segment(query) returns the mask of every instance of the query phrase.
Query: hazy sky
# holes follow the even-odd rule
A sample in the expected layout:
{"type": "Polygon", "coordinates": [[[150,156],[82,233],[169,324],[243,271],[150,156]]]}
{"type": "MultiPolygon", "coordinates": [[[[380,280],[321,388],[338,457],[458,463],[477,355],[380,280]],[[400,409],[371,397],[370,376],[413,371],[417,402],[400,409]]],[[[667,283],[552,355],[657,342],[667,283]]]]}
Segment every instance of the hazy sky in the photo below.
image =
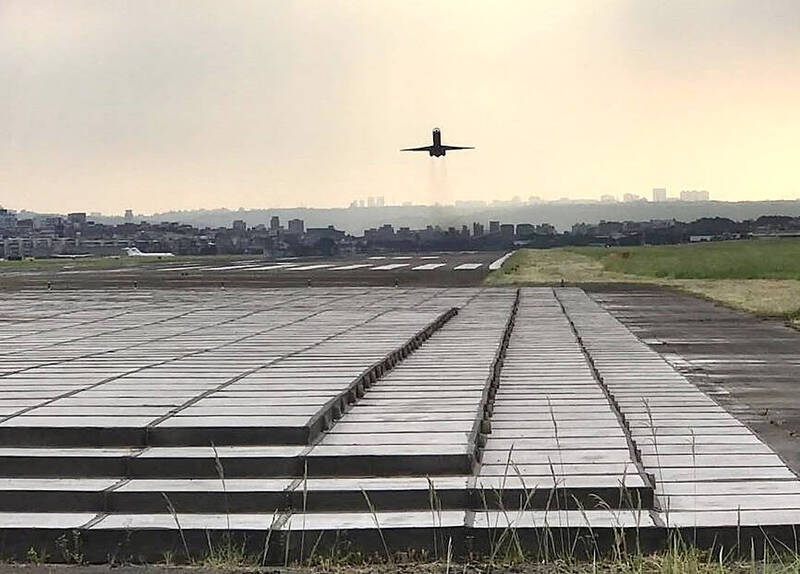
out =
{"type": "Polygon", "coordinates": [[[671,195],[683,189],[708,189],[715,199],[800,198],[800,0],[690,0],[348,1],[52,0],[0,0],[0,205],[46,211],[146,212],[197,207],[345,206],[358,196],[383,195],[391,202],[423,202],[520,197],[597,197],[602,193],[650,195],[652,186],[668,186],[671,195]],[[451,153],[445,159],[397,151],[402,147],[428,145],[433,126],[442,128],[444,144],[477,146],[477,150],[451,153]]]}

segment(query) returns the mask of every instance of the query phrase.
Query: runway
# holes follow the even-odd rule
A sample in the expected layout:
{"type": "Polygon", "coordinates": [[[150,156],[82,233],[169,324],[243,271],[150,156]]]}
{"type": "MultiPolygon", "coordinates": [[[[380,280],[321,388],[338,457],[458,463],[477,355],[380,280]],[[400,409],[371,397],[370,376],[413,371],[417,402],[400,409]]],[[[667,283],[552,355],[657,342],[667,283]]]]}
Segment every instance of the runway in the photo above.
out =
{"type": "Polygon", "coordinates": [[[226,257],[182,258],[178,261],[137,259],[120,260],[118,265],[93,266],[81,265],[81,261],[54,265],[42,270],[26,271],[22,266],[0,270],[0,289],[12,289],[49,286],[54,289],[130,287],[134,285],[141,288],[193,288],[226,286],[257,287],[276,287],[356,285],[383,286],[478,286],[490,271],[493,262],[497,268],[505,254],[500,252],[441,252],[437,253],[424,253],[369,255],[327,258],[318,257],[269,260],[259,257],[226,257]]]}
{"type": "Polygon", "coordinates": [[[644,544],[659,547],[671,528],[696,537],[701,544],[759,541],[765,534],[789,541],[800,520],[800,480],[771,447],[593,299],[611,307],[611,296],[570,288],[386,288],[365,286],[258,289],[11,291],[0,303],[0,529],[9,551],[24,554],[31,545],[50,547],[67,532],[78,531],[86,557],[103,560],[109,546],[126,556],[153,557],[207,547],[208,537],[235,533],[277,561],[303,553],[300,533],[331,549],[342,534],[365,550],[430,548],[449,540],[457,555],[490,549],[492,539],[511,526],[530,544],[554,531],[579,532],[603,546],[619,532],[643,537],[644,544]],[[278,547],[262,549],[271,532],[284,541],[278,547]]]}

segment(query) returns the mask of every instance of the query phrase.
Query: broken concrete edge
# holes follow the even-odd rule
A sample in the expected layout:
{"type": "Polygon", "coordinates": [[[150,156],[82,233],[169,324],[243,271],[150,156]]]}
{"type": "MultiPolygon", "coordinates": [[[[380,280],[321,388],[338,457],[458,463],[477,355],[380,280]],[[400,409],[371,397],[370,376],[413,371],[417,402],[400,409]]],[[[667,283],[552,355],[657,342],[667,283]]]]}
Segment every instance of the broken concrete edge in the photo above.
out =
{"type": "MultiPolygon", "coordinates": [[[[307,512],[320,512],[421,511],[429,510],[434,496],[436,509],[466,511],[516,509],[523,500],[526,510],[552,512],[563,510],[638,510],[630,506],[630,496],[616,487],[565,487],[529,489],[511,486],[502,489],[468,486],[462,488],[436,487],[407,489],[349,488],[307,490],[301,478],[287,479],[293,481],[284,488],[247,491],[200,491],[193,489],[166,491],[172,506],[180,514],[269,513],[276,510],[282,512],[302,509],[307,512]],[[598,508],[598,498],[604,501],[603,508],[598,508]]],[[[0,513],[16,512],[23,513],[99,513],[156,514],[169,511],[161,490],[143,491],[120,490],[120,483],[103,490],[10,490],[0,492],[0,513]]],[[[628,487],[641,497],[643,510],[651,505],[652,490],[645,487],[628,487]]]]}
{"type": "MultiPolygon", "coordinates": [[[[613,393],[603,379],[576,326],[559,296],[556,288],[551,288],[555,299],[563,312],[577,341],[583,355],[589,367],[593,377],[604,394],[620,426],[624,433],[631,459],[634,463],[637,472],[646,484],[650,485],[652,492],[650,497],[652,504],[660,509],[661,507],[655,492],[655,477],[651,474],[647,473],[641,456],[641,450],[633,437],[629,423],[623,413],[613,393]]],[[[662,526],[657,512],[651,513],[655,524],[662,526]]]]}
{"type": "Polygon", "coordinates": [[[471,440],[475,447],[474,452],[475,462],[480,463],[486,440],[486,435],[491,433],[491,417],[495,396],[499,385],[502,368],[515,323],[521,297],[521,289],[517,287],[504,331],[499,343],[485,384],[481,401],[477,416],[470,435],[471,440]]]}
{"type": "Polygon", "coordinates": [[[381,376],[387,373],[417,349],[428,339],[458,313],[458,308],[454,307],[445,311],[402,344],[368,367],[336,396],[330,399],[313,415],[303,427],[187,427],[181,428],[137,427],[63,427],[55,428],[34,426],[0,427],[0,446],[17,447],[82,447],[89,442],[96,447],[201,446],[258,445],[311,445],[342,416],[350,404],[354,404],[381,376]]]}
{"type": "Polygon", "coordinates": [[[338,419],[365,394],[372,385],[420,347],[429,338],[457,314],[460,309],[453,307],[444,312],[401,345],[390,352],[383,358],[366,369],[344,390],[337,396],[326,402],[318,412],[310,418],[307,424],[309,435],[304,444],[314,444],[326,430],[330,430],[338,419]]]}

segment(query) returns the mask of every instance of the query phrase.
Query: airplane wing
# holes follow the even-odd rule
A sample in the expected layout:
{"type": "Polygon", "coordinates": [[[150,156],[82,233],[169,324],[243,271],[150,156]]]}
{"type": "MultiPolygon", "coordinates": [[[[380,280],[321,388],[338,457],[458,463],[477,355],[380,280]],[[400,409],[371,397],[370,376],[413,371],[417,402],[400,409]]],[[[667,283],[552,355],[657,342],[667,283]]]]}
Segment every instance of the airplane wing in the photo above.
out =
{"type": "Polygon", "coordinates": [[[472,149],[476,149],[473,147],[451,146],[445,145],[442,145],[441,148],[445,150],[457,150],[472,149]]]}
{"type": "Polygon", "coordinates": [[[423,146],[425,147],[409,148],[402,149],[399,151],[423,151],[428,152],[432,151],[432,146],[423,146]]]}

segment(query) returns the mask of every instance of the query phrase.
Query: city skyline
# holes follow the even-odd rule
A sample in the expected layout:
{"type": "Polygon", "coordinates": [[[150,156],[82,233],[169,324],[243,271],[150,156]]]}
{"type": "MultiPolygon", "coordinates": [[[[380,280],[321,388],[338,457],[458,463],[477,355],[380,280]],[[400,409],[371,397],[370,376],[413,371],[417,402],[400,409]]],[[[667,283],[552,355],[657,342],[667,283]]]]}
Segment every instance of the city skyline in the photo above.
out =
{"type": "Polygon", "coordinates": [[[740,0],[653,2],[614,1],[516,2],[349,2],[301,3],[268,2],[196,3],[190,12],[180,2],[94,3],[9,0],[0,9],[0,118],[7,132],[0,142],[0,205],[46,212],[70,212],[91,207],[105,213],[147,213],[196,208],[345,207],[356,197],[383,196],[388,203],[427,204],[537,196],[549,200],[631,194],[650,198],[652,187],[666,187],[674,196],[681,190],[710,190],[714,199],[728,201],[800,198],[800,175],[797,168],[800,81],[793,69],[800,54],[800,4],[786,0],[762,3],[740,0]],[[444,158],[408,157],[397,149],[439,125],[450,141],[471,143],[476,151],[444,158]]]}

